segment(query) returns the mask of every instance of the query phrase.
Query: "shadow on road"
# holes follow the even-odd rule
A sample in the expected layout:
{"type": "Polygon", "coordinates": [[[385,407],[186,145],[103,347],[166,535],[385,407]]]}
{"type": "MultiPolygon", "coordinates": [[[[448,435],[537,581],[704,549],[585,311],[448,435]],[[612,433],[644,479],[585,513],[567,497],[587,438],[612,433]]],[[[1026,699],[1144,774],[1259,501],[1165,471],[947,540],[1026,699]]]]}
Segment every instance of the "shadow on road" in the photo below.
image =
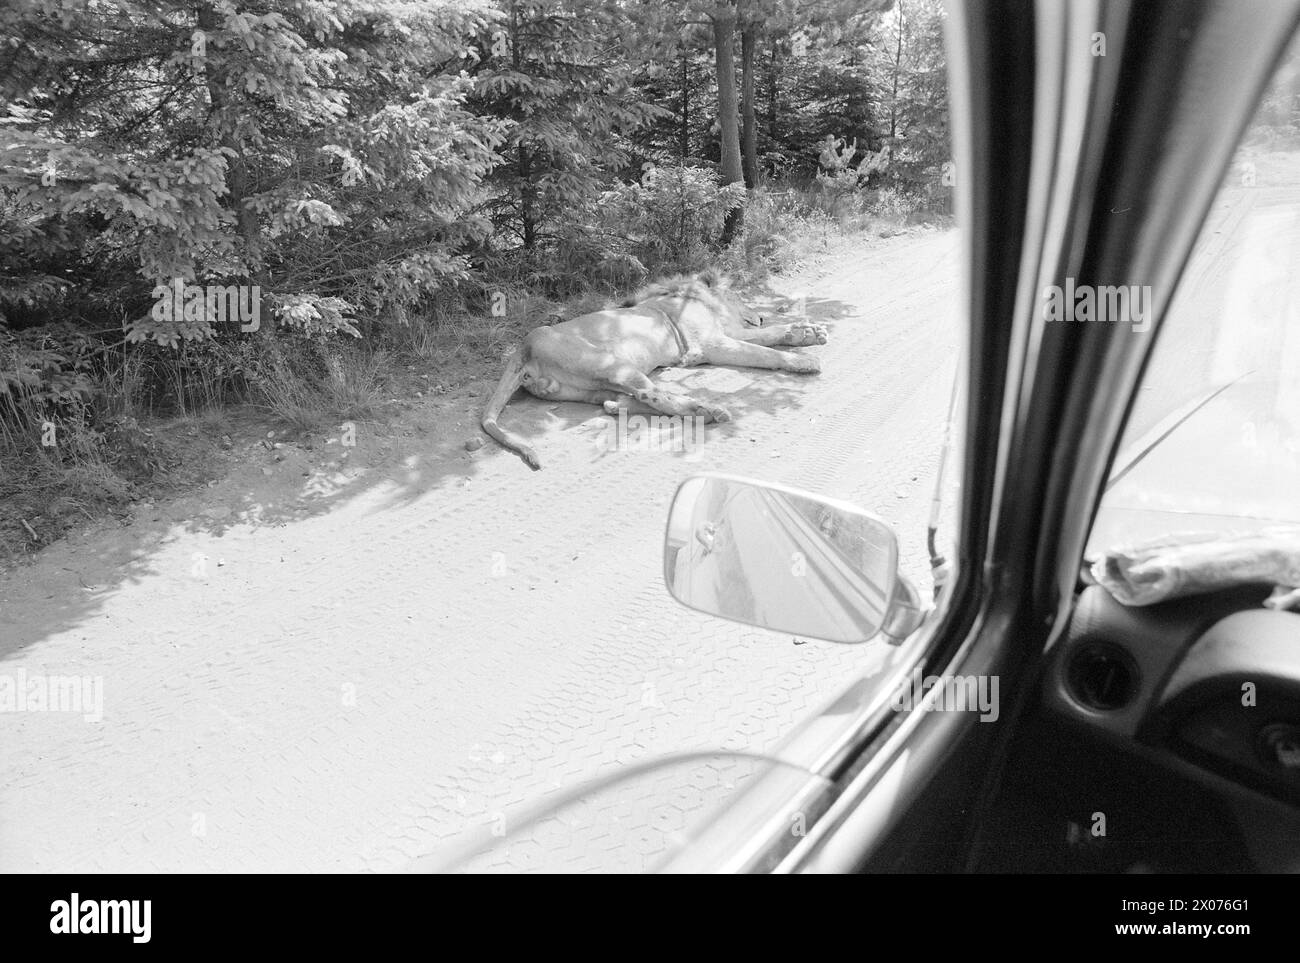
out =
{"type": "MultiPolygon", "coordinates": [[[[477,420],[500,372],[486,368],[453,394],[421,403],[392,399],[385,423],[356,423],[356,446],[344,447],[338,429],[325,438],[295,439],[277,435],[281,449],[244,437],[246,455],[230,474],[215,484],[155,506],[142,507],[131,520],[101,522],[79,537],[56,543],[0,581],[0,660],[9,659],[51,635],[76,629],[100,614],[107,599],[126,588],[148,580],[201,578],[221,561],[197,550],[181,560],[167,550],[180,535],[200,535],[219,540],[235,526],[253,526],[251,541],[269,549],[287,526],[324,516],[357,499],[366,499],[368,513],[390,512],[430,496],[475,485],[485,472],[494,476],[486,484],[499,487],[520,482],[527,487],[530,504],[495,505],[493,510],[524,511],[543,504],[552,485],[570,489],[575,480],[557,476],[555,467],[535,474],[489,439],[473,455],[465,450],[466,441],[481,436],[477,420]]],[[[776,371],[708,366],[658,373],[691,393],[729,408],[734,421],[706,429],[726,437],[757,430],[753,415],[777,415],[802,408],[807,376],[776,371]]],[[[537,439],[543,460],[564,447],[566,435],[595,448],[611,417],[591,405],[545,402],[519,392],[502,417],[515,432],[537,439]]],[[[800,305],[808,318],[828,325],[831,337],[827,347],[801,350],[835,351],[835,325],[855,315],[855,308],[843,302],[810,298],[800,305]]],[[[797,315],[776,312],[795,305],[766,287],[752,296],[771,324],[797,319],[797,315]]],[[[335,545],[340,579],[348,572],[348,545],[335,545]]],[[[688,451],[656,451],[648,457],[685,459],[688,451]]],[[[430,565],[442,564],[436,545],[430,547],[430,565]]],[[[203,542],[213,554],[221,546],[203,542]]],[[[95,631],[115,631],[109,624],[95,631]]]]}

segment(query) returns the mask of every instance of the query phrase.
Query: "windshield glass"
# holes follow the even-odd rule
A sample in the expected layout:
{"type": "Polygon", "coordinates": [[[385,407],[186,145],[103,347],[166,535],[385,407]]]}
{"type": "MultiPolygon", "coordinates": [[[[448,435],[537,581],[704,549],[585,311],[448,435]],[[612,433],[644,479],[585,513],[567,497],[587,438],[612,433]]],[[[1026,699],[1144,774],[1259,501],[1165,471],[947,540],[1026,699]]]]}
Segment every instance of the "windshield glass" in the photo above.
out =
{"type": "Polygon", "coordinates": [[[1165,536],[1194,532],[1235,533],[1300,522],[1300,269],[1300,130],[1294,121],[1300,100],[1300,46],[1293,44],[1245,136],[1217,197],[1159,336],[1132,411],[1089,544],[1091,553],[1165,536]]]}

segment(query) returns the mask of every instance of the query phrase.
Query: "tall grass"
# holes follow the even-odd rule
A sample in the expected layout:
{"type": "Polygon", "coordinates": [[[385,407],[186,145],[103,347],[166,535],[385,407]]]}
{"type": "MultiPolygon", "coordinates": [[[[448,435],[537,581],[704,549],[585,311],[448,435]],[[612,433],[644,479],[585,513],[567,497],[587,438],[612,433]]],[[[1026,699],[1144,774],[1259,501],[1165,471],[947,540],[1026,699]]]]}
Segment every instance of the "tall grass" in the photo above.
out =
{"type": "Polygon", "coordinates": [[[382,405],[384,379],[390,364],[391,354],[387,349],[355,346],[346,349],[317,344],[292,353],[279,348],[270,352],[269,360],[255,381],[260,400],[256,405],[278,421],[300,432],[307,433],[321,430],[328,423],[343,420],[367,420],[377,416],[382,405]]]}

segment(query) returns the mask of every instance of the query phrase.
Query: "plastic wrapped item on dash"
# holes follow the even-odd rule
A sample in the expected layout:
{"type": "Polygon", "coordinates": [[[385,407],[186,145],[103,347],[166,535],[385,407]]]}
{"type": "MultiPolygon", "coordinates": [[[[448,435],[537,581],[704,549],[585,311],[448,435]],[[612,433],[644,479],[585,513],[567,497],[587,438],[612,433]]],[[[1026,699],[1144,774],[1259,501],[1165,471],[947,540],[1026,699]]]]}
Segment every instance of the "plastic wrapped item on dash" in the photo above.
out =
{"type": "Polygon", "coordinates": [[[1245,584],[1268,583],[1275,585],[1274,593],[1264,602],[1267,607],[1282,610],[1300,610],[1300,528],[1285,527],[1244,534],[1186,533],[1112,549],[1088,561],[1084,569],[1085,581],[1103,586],[1122,605],[1140,606],[1245,584]]]}

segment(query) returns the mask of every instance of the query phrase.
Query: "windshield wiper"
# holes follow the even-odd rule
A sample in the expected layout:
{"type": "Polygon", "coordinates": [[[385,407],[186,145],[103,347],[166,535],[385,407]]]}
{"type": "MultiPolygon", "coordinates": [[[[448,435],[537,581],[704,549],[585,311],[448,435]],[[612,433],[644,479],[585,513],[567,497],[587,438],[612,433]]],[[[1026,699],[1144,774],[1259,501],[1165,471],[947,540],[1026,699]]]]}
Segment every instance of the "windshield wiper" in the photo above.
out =
{"type": "Polygon", "coordinates": [[[1172,433],[1198,411],[1220,394],[1253,373],[1252,369],[1234,379],[1210,390],[1204,397],[1196,399],[1172,413],[1130,448],[1131,453],[1126,461],[1121,456],[1106,485],[1105,492],[1108,492],[1172,433]],[[1151,437],[1150,441],[1146,443],[1146,437],[1151,437]]]}

